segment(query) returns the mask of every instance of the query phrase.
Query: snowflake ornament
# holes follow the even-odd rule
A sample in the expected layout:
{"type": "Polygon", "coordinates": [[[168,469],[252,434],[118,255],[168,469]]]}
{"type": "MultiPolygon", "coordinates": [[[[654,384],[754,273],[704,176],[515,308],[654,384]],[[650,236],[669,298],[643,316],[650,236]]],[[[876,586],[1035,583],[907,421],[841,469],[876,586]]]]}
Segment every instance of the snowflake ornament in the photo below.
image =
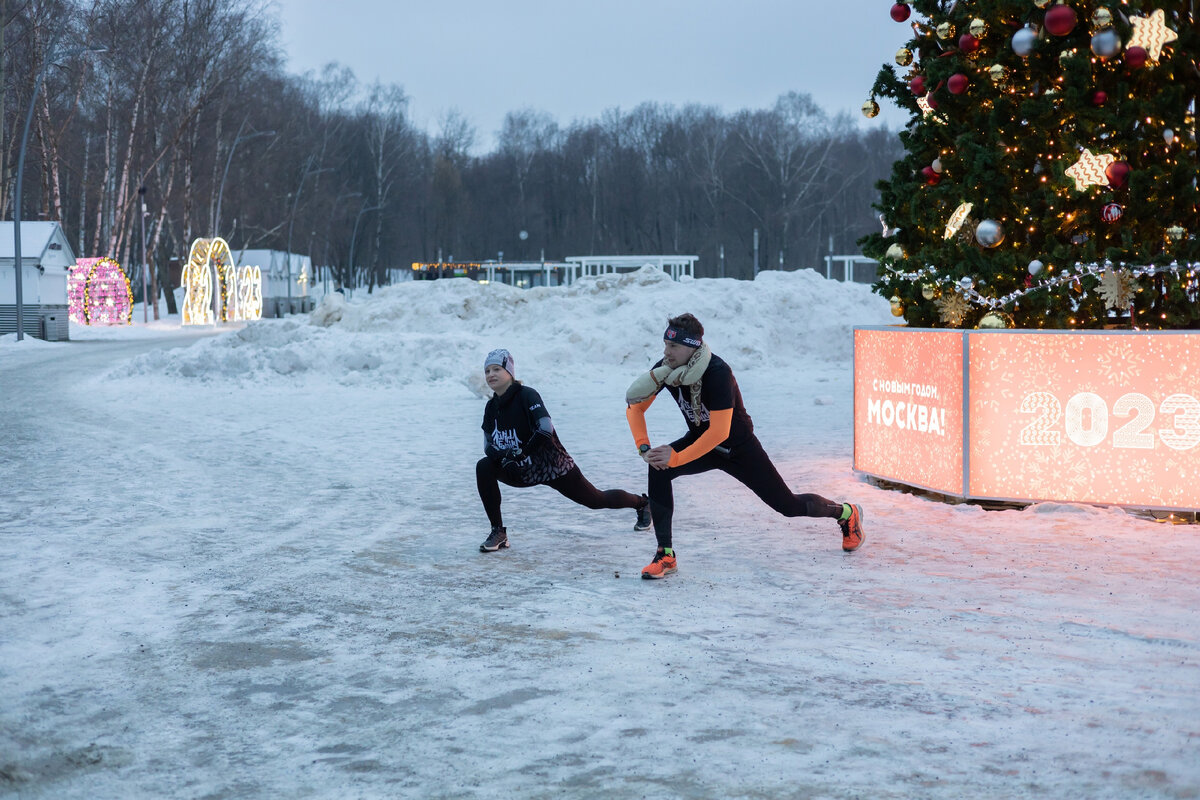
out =
{"type": "Polygon", "coordinates": [[[942,321],[948,325],[953,326],[959,326],[970,308],[968,301],[959,292],[947,292],[935,301],[942,321]]]}
{"type": "Polygon", "coordinates": [[[1132,299],[1135,288],[1133,278],[1127,270],[1107,267],[1101,275],[1098,292],[1105,301],[1106,307],[1110,309],[1123,309],[1128,307],[1132,299]]]}

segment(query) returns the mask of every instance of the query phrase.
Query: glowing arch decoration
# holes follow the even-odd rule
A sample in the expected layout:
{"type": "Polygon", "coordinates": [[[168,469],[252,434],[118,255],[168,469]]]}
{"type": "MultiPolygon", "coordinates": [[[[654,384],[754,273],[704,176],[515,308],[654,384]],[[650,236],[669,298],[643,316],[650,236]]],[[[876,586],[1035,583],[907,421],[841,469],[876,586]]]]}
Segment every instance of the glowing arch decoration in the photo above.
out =
{"type": "Polygon", "coordinates": [[[259,320],[262,314],[262,288],[261,269],[256,266],[237,266],[227,243],[221,237],[210,239],[198,238],[192,244],[182,281],[186,291],[183,307],[182,325],[207,325],[220,321],[259,320]]]}
{"type": "Polygon", "coordinates": [[[75,266],[68,271],[68,294],[69,318],[78,324],[87,325],[127,325],[132,323],[132,293],[129,281],[119,263],[109,257],[77,259],[75,266]]]}

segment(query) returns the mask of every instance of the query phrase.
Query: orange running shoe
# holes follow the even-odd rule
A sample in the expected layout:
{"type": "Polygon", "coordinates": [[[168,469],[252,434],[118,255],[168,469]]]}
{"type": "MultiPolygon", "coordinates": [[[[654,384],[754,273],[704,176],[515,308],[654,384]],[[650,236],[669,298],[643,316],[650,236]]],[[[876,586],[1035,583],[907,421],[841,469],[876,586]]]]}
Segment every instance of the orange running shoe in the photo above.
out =
{"type": "Polygon", "coordinates": [[[668,555],[664,551],[659,550],[650,564],[642,570],[642,579],[660,579],[677,571],[677,562],[673,551],[668,555]]]}
{"type": "Polygon", "coordinates": [[[862,526],[863,514],[861,507],[853,504],[848,504],[850,509],[849,517],[838,522],[843,534],[843,551],[852,552],[860,547],[865,540],[865,533],[862,526]]]}

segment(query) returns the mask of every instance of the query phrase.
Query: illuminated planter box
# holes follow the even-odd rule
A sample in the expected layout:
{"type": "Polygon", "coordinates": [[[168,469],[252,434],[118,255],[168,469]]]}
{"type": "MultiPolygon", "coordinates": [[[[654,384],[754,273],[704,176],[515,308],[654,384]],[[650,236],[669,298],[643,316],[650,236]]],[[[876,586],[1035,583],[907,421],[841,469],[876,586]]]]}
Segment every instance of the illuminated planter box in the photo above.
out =
{"type": "Polygon", "coordinates": [[[953,330],[866,327],[854,329],[854,469],[868,475],[957,497],[1016,502],[1063,501],[1185,511],[1200,511],[1200,332],[1164,332],[953,330]]]}

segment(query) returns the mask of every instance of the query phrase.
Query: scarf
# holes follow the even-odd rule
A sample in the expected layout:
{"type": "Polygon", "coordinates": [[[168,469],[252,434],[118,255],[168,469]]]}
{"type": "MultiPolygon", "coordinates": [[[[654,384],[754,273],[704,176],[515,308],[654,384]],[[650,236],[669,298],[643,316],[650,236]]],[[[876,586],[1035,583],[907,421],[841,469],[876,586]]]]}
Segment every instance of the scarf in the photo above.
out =
{"type": "Polygon", "coordinates": [[[665,385],[677,387],[687,385],[690,389],[691,403],[696,423],[698,419],[700,403],[701,377],[708,367],[711,359],[711,352],[708,345],[704,342],[692,355],[687,363],[675,369],[664,364],[640,375],[629,387],[626,394],[627,403],[633,405],[641,402],[655,394],[665,385]]]}

